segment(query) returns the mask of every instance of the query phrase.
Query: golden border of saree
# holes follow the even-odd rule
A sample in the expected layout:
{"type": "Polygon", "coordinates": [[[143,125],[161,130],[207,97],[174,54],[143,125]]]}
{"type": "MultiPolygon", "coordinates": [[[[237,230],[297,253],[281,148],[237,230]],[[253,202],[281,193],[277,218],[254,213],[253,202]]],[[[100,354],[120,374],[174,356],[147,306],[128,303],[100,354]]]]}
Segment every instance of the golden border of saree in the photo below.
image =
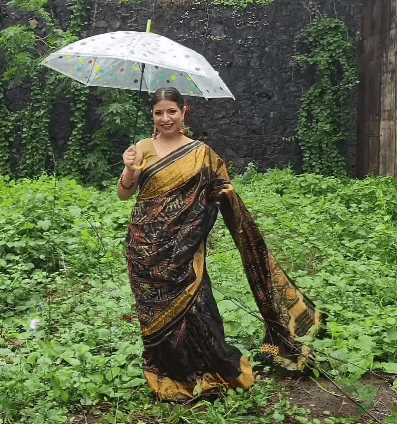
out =
{"type": "Polygon", "coordinates": [[[139,183],[141,192],[140,197],[143,201],[163,194],[180,186],[202,171],[202,169],[208,166],[217,170],[223,166],[225,168],[222,173],[225,178],[228,178],[225,166],[219,157],[212,151],[208,154],[209,148],[202,142],[198,141],[194,141],[177,149],[169,155],[149,167],[142,172],[139,183]]]}
{"type": "MultiPolygon", "coordinates": [[[[218,387],[222,386],[226,388],[234,388],[218,374],[212,374],[208,373],[196,381],[194,385],[190,385],[180,382],[175,381],[167,377],[160,376],[152,372],[144,371],[144,374],[150,388],[162,399],[177,399],[183,397],[192,398],[196,396],[195,387],[200,388],[202,393],[204,393],[212,391],[218,387]]],[[[248,359],[242,356],[240,362],[241,375],[236,380],[237,386],[247,389],[253,385],[255,381],[251,365],[248,359]]]]}
{"type": "Polygon", "coordinates": [[[301,337],[309,332],[315,332],[321,321],[320,314],[311,300],[307,298],[304,294],[300,292],[283,270],[280,265],[270,253],[269,256],[269,262],[272,278],[272,282],[276,291],[276,302],[278,303],[284,324],[288,327],[290,332],[293,337],[301,337]]]}
{"type": "Polygon", "coordinates": [[[168,326],[173,323],[175,319],[180,317],[184,310],[186,310],[189,305],[194,299],[198,292],[202,282],[205,260],[205,256],[204,244],[203,242],[193,258],[193,267],[196,274],[196,280],[191,284],[166,308],[157,316],[152,321],[148,326],[141,328],[143,337],[147,337],[152,335],[161,330],[163,330],[168,326]]]}

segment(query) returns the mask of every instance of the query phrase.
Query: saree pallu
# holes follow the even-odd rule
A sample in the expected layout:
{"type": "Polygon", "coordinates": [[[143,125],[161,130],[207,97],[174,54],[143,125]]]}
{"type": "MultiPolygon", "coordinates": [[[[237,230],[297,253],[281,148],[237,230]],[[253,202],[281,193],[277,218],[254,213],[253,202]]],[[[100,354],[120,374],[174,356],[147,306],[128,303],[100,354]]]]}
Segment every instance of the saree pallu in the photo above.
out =
{"type": "Polygon", "coordinates": [[[260,233],[247,210],[230,183],[225,163],[207,146],[200,141],[193,141],[143,169],[139,181],[140,193],[133,209],[127,236],[127,261],[131,285],[135,298],[144,343],[143,362],[144,373],[149,385],[161,399],[171,399],[194,396],[196,385],[204,392],[211,390],[220,384],[230,387],[250,387],[255,381],[250,364],[238,349],[226,343],[222,321],[212,292],[205,259],[207,238],[220,210],[240,252],[248,280],[260,312],[266,325],[265,341],[263,353],[300,368],[305,357],[302,345],[294,339],[305,334],[320,321],[313,304],[294,286],[268,251],[260,233]]]}

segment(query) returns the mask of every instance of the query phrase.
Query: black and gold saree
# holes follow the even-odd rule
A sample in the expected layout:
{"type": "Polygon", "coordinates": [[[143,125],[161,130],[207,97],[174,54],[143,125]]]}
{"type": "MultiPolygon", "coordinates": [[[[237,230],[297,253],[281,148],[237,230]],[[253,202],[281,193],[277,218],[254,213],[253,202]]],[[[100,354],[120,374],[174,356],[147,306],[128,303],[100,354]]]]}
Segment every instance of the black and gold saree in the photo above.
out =
{"type": "Polygon", "coordinates": [[[134,293],[144,342],[143,363],[145,376],[149,385],[157,395],[164,399],[192,397],[196,385],[203,391],[209,391],[221,383],[232,388],[239,386],[247,389],[255,382],[249,360],[242,356],[238,349],[226,344],[222,321],[212,292],[205,261],[207,238],[220,210],[240,252],[248,280],[260,312],[266,324],[265,342],[263,352],[282,361],[301,367],[305,356],[301,344],[294,339],[305,334],[320,320],[313,304],[292,284],[274,259],[269,255],[265,244],[252,218],[230,183],[225,164],[208,146],[199,141],[194,141],[176,150],[162,159],[157,158],[151,140],[145,140],[142,144],[146,164],[139,179],[140,192],[133,210],[127,237],[127,261],[132,289],[134,293]]]}

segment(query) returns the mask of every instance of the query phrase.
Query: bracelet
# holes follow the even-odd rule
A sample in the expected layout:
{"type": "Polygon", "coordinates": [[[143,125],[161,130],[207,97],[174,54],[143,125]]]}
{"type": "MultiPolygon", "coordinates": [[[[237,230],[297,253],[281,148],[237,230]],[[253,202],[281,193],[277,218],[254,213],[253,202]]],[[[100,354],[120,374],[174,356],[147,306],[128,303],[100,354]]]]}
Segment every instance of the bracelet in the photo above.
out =
{"type": "Polygon", "coordinates": [[[119,181],[122,188],[126,190],[128,190],[132,189],[135,183],[135,182],[134,180],[130,186],[125,186],[123,183],[122,177],[123,179],[124,174],[123,173],[120,177],[119,181]]]}

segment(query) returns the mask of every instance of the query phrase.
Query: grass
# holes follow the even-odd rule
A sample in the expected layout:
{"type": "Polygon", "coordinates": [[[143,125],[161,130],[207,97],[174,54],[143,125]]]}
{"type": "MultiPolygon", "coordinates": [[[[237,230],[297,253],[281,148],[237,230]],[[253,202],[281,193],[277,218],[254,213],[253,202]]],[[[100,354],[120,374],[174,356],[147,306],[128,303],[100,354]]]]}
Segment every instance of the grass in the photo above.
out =
{"type": "MultiPolygon", "coordinates": [[[[91,422],[112,423],[276,423],[313,422],[309,411],[292,404],[282,397],[275,401],[279,388],[270,376],[258,376],[260,384],[248,391],[237,390],[221,393],[215,402],[203,397],[187,405],[155,402],[143,378],[141,358],[142,344],[134,300],[129,285],[125,261],[125,234],[134,200],[123,202],[118,201],[113,181],[102,191],[81,186],[72,180],[43,177],[33,181],[0,179],[0,332],[0,417],[4,423],[78,423],[89,417],[91,422]]],[[[261,176],[250,166],[244,174],[235,178],[234,185],[258,223],[271,250],[287,271],[327,315],[325,335],[314,340],[303,340],[319,352],[316,357],[319,364],[338,380],[358,381],[367,369],[397,374],[397,314],[395,306],[397,302],[397,184],[394,179],[372,177],[362,180],[327,178],[309,174],[296,176],[290,170],[272,171],[261,176]]],[[[209,244],[208,267],[228,338],[251,358],[260,346],[263,330],[259,321],[246,311],[257,312],[236,250],[222,220],[218,220],[209,244]]],[[[348,418],[334,422],[358,422],[348,418]]]]}

